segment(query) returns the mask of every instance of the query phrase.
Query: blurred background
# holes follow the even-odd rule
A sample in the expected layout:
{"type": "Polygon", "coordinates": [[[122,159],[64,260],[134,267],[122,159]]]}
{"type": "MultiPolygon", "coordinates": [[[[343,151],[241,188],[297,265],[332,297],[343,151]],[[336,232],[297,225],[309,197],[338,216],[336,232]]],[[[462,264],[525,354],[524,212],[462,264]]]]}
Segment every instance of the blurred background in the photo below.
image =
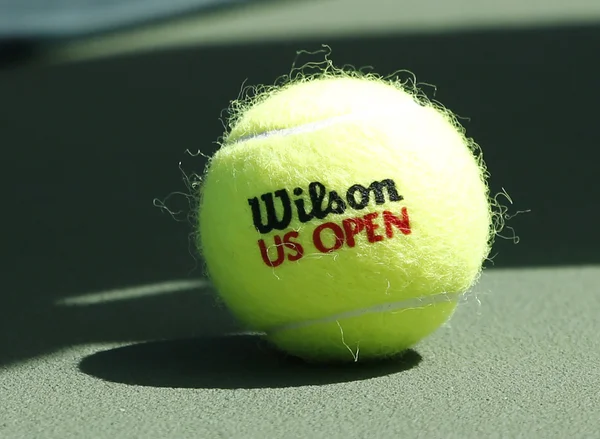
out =
{"type": "Polygon", "coordinates": [[[185,337],[235,328],[223,310],[215,307],[189,237],[192,230],[184,174],[201,172],[223,129],[219,116],[243,85],[272,83],[294,64],[314,59],[297,51],[320,51],[327,44],[335,65],[369,66],[382,76],[404,69],[414,73],[420,83],[434,84],[424,90],[462,117],[467,131],[482,147],[491,173],[492,192],[506,191],[512,200],[506,238],[498,240],[489,269],[600,264],[598,222],[600,210],[598,104],[600,100],[600,2],[592,0],[503,1],[313,0],[184,0],[63,1],[7,0],[0,3],[0,142],[2,171],[3,263],[2,304],[0,308],[0,367],[77,344],[185,337]]]}

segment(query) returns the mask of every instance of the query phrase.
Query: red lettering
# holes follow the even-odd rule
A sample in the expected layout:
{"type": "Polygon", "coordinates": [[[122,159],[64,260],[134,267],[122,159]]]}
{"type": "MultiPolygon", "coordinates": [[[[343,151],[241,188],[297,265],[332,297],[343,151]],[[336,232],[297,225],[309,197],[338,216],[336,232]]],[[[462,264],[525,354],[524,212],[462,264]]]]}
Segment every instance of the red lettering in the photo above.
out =
{"type": "Polygon", "coordinates": [[[328,222],[322,224],[315,228],[313,235],[313,241],[316,248],[323,253],[329,253],[339,249],[343,245],[344,241],[344,232],[342,228],[338,225],[332,222],[328,222]],[[330,229],[334,233],[335,237],[335,242],[332,247],[326,247],[322,240],[321,234],[324,229],[330,229]]]}
{"type": "Polygon", "coordinates": [[[349,219],[344,219],[342,223],[346,238],[346,242],[349,247],[354,247],[356,243],[355,240],[355,236],[359,233],[365,228],[365,224],[362,218],[347,218],[349,219]]]}
{"type": "Polygon", "coordinates": [[[292,240],[292,238],[298,238],[299,234],[297,231],[290,231],[284,235],[283,242],[285,247],[295,252],[294,254],[288,254],[288,260],[292,261],[296,261],[302,258],[303,254],[304,254],[304,250],[301,244],[292,240]]]}
{"type": "Polygon", "coordinates": [[[384,236],[375,234],[375,230],[380,227],[378,224],[373,223],[373,220],[379,216],[379,213],[375,212],[367,214],[363,217],[363,221],[365,225],[367,235],[369,243],[374,243],[383,240],[384,236]]]}
{"type": "Polygon", "coordinates": [[[276,267],[282,264],[285,259],[284,248],[282,244],[282,240],[279,235],[275,235],[274,238],[275,242],[275,246],[277,250],[277,259],[271,260],[268,253],[268,249],[263,239],[259,240],[258,243],[260,250],[262,258],[265,264],[270,267],[276,267]]]}
{"type": "Polygon", "coordinates": [[[389,211],[384,211],[383,216],[386,232],[387,238],[392,238],[394,234],[393,229],[394,226],[398,228],[405,236],[411,233],[410,224],[407,208],[403,207],[401,211],[402,215],[402,219],[389,211]]]}
{"type": "MultiPolygon", "coordinates": [[[[374,221],[379,217],[379,213],[373,212],[360,217],[343,219],[341,225],[333,222],[324,223],[316,227],[313,232],[313,242],[316,249],[323,253],[330,253],[340,249],[345,244],[351,248],[356,246],[356,236],[365,230],[369,244],[384,240],[384,235],[377,234],[377,230],[382,226],[374,221]]],[[[286,258],[286,249],[288,249],[287,256],[288,261],[297,261],[304,256],[304,248],[297,240],[300,232],[294,231],[289,231],[284,236],[274,235],[274,244],[268,247],[263,239],[258,241],[262,259],[267,266],[276,267],[282,264],[286,258]],[[273,247],[276,247],[276,255],[273,254],[273,247]]],[[[382,213],[386,238],[393,238],[395,229],[399,230],[403,235],[412,234],[407,207],[402,207],[400,217],[387,210],[382,213]]]]}

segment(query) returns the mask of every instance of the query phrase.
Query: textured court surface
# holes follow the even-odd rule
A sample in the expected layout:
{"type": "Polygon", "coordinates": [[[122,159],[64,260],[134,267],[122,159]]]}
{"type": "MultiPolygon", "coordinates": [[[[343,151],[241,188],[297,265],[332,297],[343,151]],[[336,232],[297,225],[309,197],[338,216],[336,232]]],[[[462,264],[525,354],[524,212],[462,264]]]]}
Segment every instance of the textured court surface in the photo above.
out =
{"type": "MultiPolygon", "coordinates": [[[[600,398],[596,384],[600,379],[600,348],[596,310],[600,309],[597,285],[600,280],[600,267],[579,268],[490,270],[477,289],[477,296],[463,304],[450,325],[406,355],[405,360],[361,367],[355,365],[342,368],[308,367],[282,358],[266,350],[252,335],[223,336],[213,334],[191,338],[141,343],[89,343],[73,345],[2,370],[2,414],[0,432],[3,437],[89,437],[316,438],[473,437],[574,438],[594,437],[598,430],[600,398]]],[[[178,292],[169,299],[173,312],[181,295],[187,305],[196,307],[198,317],[215,312],[205,295],[178,292]]],[[[85,316],[85,309],[73,309],[71,313],[85,316]]],[[[204,328],[211,333],[218,328],[204,328]]]]}

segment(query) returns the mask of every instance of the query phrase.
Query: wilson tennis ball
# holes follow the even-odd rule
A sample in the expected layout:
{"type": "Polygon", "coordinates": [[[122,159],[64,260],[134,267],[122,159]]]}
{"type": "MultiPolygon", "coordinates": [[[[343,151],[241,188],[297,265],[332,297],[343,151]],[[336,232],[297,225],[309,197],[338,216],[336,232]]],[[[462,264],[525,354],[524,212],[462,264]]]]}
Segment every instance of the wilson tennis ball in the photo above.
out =
{"type": "Polygon", "coordinates": [[[226,306],[248,329],[263,332],[266,338],[280,349],[309,361],[356,361],[396,355],[423,339],[451,317],[461,295],[477,281],[493,238],[492,215],[485,166],[477,144],[468,139],[452,114],[399,83],[368,76],[332,74],[305,78],[268,90],[238,108],[219,149],[209,161],[200,189],[197,242],[209,275],[226,306]]]}

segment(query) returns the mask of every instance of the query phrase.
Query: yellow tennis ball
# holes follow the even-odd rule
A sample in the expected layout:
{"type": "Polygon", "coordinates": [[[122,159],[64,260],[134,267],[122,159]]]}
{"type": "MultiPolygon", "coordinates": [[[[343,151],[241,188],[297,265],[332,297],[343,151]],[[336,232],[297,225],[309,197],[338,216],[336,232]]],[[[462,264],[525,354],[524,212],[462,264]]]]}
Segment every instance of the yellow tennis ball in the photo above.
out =
{"type": "Polygon", "coordinates": [[[492,216],[485,167],[477,146],[467,139],[452,114],[397,83],[373,77],[337,74],[306,78],[262,93],[236,114],[220,148],[210,160],[201,187],[198,221],[198,244],[215,287],[230,310],[247,328],[265,333],[267,339],[284,351],[311,361],[347,361],[393,356],[412,346],[450,318],[461,294],[468,290],[478,278],[492,241],[492,216]]]}

